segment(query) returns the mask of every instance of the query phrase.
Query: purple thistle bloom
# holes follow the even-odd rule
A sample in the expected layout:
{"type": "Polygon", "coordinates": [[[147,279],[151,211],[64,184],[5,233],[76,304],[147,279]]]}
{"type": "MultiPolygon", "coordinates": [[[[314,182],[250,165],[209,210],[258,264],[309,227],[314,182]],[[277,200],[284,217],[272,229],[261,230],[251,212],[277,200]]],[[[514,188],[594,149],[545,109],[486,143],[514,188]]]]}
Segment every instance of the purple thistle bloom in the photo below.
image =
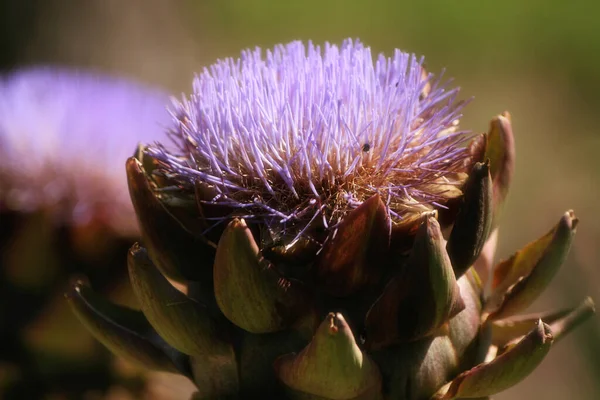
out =
{"type": "Polygon", "coordinates": [[[425,72],[422,59],[396,50],[392,57],[378,56],[374,62],[369,48],[357,41],[347,40],[339,47],[326,43],[323,49],[310,43],[294,42],[267,50],[264,58],[260,49],[243,51],[240,59],[219,60],[195,78],[192,97],[173,104],[172,115],[174,120],[169,135],[179,151],[174,155],[160,146],[149,146],[149,153],[161,161],[167,174],[178,179],[184,187],[199,182],[213,191],[215,196],[205,202],[227,205],[246,218],[258,218],[270,224],[289,224],[302,227],[321,216],[325,227],[335,225],[348,210],[355,208],[374,194],[379,194],[388,205],[390,214],[398,222],[407,216],[440,207],[462,181],[456,172],[461,172],[467,153],[462,145],[469,135],[456,129],[463,103],[456,101],[459,88],[447,90],[445,82],[425,72]]]}
{"type": "Polygon", "coordinates": [[[126,162],[130,194],[138,218],[143,246],[136,244],[128,251],[128,271],[141,313],[105,303],[84,281],[73,282],[66,296],[74,312],[99,341],[115,353],[153,369],[184,374],[198,386],[193,398],[368,399],[428,399],[487,398],[518,383],[536,368],[556,341],[595,312],[590,298],[574,309],[537,315],[515,316],[539,297],[569,253],[578,220],[570,209],[549,232],[492,268],[498,219],[513,176],[515,151],[510,115],[506,112],[491,119],[489,132],[473,137],[457,128],[463,102],[457,101],[458,89],[446,89],[447,83],[424,72],[423,60],[396,50],[392,57],[372,58],[369,48],[348,39],[341,46],[292,43],[266,52],[245,50],[240,59],[225,59],[204,70],[194,81],[194,93],[170,109],[174,121],[167,133],[175,146],[173,151],[158,143],[142,148],[126,162]],[[169,279],[187,285],[187,294],[173,287],[169,279]]]}
{"type": "Polygon", "coordinates": [[[165,106],[168,96],[157,90],[153,90],[127,81],[102,75],[49,68],[35,68],[17,71],[0,79],[0,207],[29,211],[41,208],[52,208],[60,218],[76,224],[83,224],[91,219],[100,217],[113,228],[131,233],[137,229],[127,189],[124,160],[133,153],[138,143],[156,140],[164,136],[163,129],[169,118],[165,106]]]}

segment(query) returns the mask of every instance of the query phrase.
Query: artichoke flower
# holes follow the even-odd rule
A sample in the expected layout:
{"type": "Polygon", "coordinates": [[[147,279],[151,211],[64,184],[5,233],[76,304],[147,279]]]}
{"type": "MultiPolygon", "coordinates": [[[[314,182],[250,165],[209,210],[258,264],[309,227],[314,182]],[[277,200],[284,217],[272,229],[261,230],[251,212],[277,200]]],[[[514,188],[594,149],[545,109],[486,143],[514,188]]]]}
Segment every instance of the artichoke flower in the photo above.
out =
{"type": "Polygon", "coordinates": [[[523,380],[544,358],[553,344],[595,312],[590,298],[570,309],[536,315],[517,316],[543,292],[567,255],[579,220],[568,210],[550,231],[492,268],[501,209],[513,174],[514,146],[509,113],[493,117],[489,131],[478,136],[459,129],[458,122],[465,104],[446,81],[425,71],[422,60],[397,50],[388,58],[380,54],[374,61],[369,48],[349,39],[340,46],[295,42],[262,53],[259,49],[243,52],[241,58],[221,60],[195,77],[193,96],[172,103],[168,143],[143,144],[126,163],[130,194],[140,226],[143,242],[132,247],[127,258],[130,280],[141,306],[141,312],[104,301],[85,281],[75,281],[66,296],[76,314],[103,344],[113,351],[150,368],[184,374],[199,388],[193,399],[256,398],[293,399],[430,399],[487,398],[523,380]]]}
{"type": "Polygon", "coordinates": [[[91,391],[103,391],[114,385],[126,385],[136,393],[145,388],[138,374],[115,368],[115,360],[81,325],[64,301],[65,280],[76,271],[87,274],[101,293],[124,299],[131,290],[126,284],[126,260],[122,256],[139,237],[135,215],[127,191],[126,176],[120,162],[140,140],[149,141],[165,137],[161,126],[170,119],[164,107],[169,95],[148,86],[98,73],[65,68],[37,66],[20,69],[0,75],[0,398],[84,397],[91,391]]]}

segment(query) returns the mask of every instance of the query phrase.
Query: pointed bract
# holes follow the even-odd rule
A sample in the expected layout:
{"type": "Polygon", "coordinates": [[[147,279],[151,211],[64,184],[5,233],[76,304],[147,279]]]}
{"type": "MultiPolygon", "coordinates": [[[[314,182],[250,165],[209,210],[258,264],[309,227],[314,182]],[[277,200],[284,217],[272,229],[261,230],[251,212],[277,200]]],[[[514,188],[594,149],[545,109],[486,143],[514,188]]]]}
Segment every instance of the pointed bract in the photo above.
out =
{"type": "Polygon", "coordinates": [[[535,327],[520,341],[504,353],[488,363],[481,364],[461,374],[434,396],[433,399],[446,400],[458,398],[475,398],[493,395],[514,386],[530,374],[544,358],[550,349],[553,339],[550,327],[539,320],[535,327]]]}
{"type": "Polygon", "coordinates": [[[493,214],[494,212],[492,227],[498,226],[498,220],[514,174],[515,154],[515,147],[510,115],[507,111],[493,118],[490,124],[490,129],[487,138],[487,143],[485,157],[490,159],[490,170],[493,183],[493,214]]]}
{"type": "Polygon", "coordinates": [[[565,337],[569,332],[580,324],[584,322],[595,313],[595,307],[592,299],[588,297],[576,307],[556,311],[511,317],[501,320],[491,322],[492,344],[500,348],[517,338],[523,337],[540,318],[551,327],[555,342],[565,337]]]}
{"type": "Polygon", "coordinates": [[[316,283],[327,293],[334,296],[348,296],[358,291],[368,285],[372,285],[379,281],[385,267],[386,260],[383,256],[387,254],[389,248],[391,224],[388,214],[387,208],[378,195],[375,195],[347,215],[324,245],[316,265],[316,283]]]}
{"type": "Polygon", "coordinates": [[[572,210],[566,212],[555,227],[541,238],[529,244],[524,248],[516,253],[509,259],[499,264],[495,270],[492,294],[485,307],[492,313],[488,317],[493,320],[505,318],[523,310],[533,303],[551,281],[568,254],[578,221],[572,210]]]}
{"type": "Polygon", "coordinates": [[[588,297],[579,305],[574,309],[570,310],[570,312],[562,317],[550,322],[550,326],[552,330],[555,340],[556,341],[560,340],[580,324],[584,322],[595,314],[595,306],[591,297],[588,297]]]}
{"type": "MultiPolygon", "coordinates": [[[[126,165],[130,194],[139,222],[143,243],[148,250],[150,257],[155,265],[168,277],[175,280],[194,280],[199,281],[204,285],[206,294],[212,292],[212,270],[207,262],[214,257],[214,250],[201,240],[190,235],[166,210],[154,193],[147,174],[142,168],[141,162],[132,156],[127,161],[126,165]]],[[[208,296],[206,302],[211,301],[208,296]]]]}
{"type": "Polygon", "coordinates": [[[464,188],[464,199],[457,216],[447,244],[447,249],[456,277],[462,276],[473,264],[479,256],[490,233],[492,221],[492,182],[489,169],[489,160],[485,163],[476,163],[472,169],[464,188]]]}
{"type": "Polygon", "coordinates": [[[189,355],[201,356],[216,355],[224,359],[228,357],[234,358],[232,346],[225,341],[227,337],[226,327],[219,323],[209,313],[207,307],[190,298],[175,288],[158,270],[152,263],[145,249],[136,244],[129,251],[128,261],[129,275],[134,292],[141,305],[142,310],[150,323],[167,342],[180,351],[189,355]]]}
{"type": "Polygon", "coordinates": [[[330,313],[318,328],[311,342],[297,355],[291,354],[283,356],[276,361],[275,368],[279,379],[289,388],[298,393],[294,395],[292,391],[291,398],[312,398],[308,395],[320,396],[316,398],[347,400],[359,398],[378,399],[381,393],[381,379],[377,366],[367,355],[362,352],[356,343],[352,331],[341,314],[330,313]]]}
{"type": "Polygon", "coordinates": [[[114,353],[146,368],[183,374],[191,377],[187,357],[166,343],[151,326],[141,312],[114,304],[95,294],[85,282],[77,280],[72,285],[69,291],[65,295],[73,311],[84,325],[90,330],[94,337],[114,353]]]}
{"type": "Polygon", "coordinates": [[[491,331],[491,345],[501,348],[513,341],[521,338],[528,333],[534,328],[540,319],[551,326],[555,322],[563,318],[574,310],[570,309],[565,309],[552,312],[539,313],[509,317],[501,320],[493,321],[488,321],[491,331]]]}
{"type": "Polygon", "coordinates": [[[393,278],[385,288],[381,296],[370,309],[366,318],[367,344],[375,348],[403,340],[414,340],[428,335],[444,325],[454,316],[465,308],[444,243],[439,223],[432,214],[426,214],[418,230],[411,254],[403,273],[393,278]]]}
{"type": "Polygon", "coordinates": [[[295,284],[288,282],[263,259],[250,230],[244,221],[235,219],[228,225],[219,242],[214,263],[214,281],[215,295],[218,306],[228,319],[238,326],[249,332],[256,333],[264,333],[280,331],[292,325],[296,320],[310,309],[310,296],[295,284]]]}

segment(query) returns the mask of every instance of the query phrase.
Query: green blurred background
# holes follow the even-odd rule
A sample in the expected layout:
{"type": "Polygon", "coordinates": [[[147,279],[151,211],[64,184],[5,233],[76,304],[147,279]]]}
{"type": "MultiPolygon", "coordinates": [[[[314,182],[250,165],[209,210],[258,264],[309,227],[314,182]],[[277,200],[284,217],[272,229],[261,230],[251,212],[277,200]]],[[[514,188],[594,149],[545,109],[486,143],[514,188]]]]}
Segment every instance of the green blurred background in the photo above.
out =
{"type": "MultiPolygon", "coordinates": [[[[395,47],[425,56],[429,71],[438,72],[444,67],[462,89],[464,97],[476,97],[465,111],[462,127],[483,132],[492,116],[508,109],[512,114],[518,155],[516,175],[506,209],[500,237],[499,257],[503,257],[547,231],[567,209],[573,208],[581,221],[571,255],[549,290],[534,306],[534,311],[577,304],[587,294],[600,303],[600,243],[600,183],[596,174],[600,171],[600,137],[599,133],[600,85],[600,3],[592,1],[506,0],[501,2],[476,0],[400,1],[279,1],[271,0],[238,1],[89,0],[77,2],[66,0],[1,0],[0,5],[0,67],[5,70],[32,64],[54,64],[84,67],[130,77],[163,87],[176,94],[190,92],[193,74],[219,57],[236,56],[242,48],[258,46],[265,47],[295,39],[338,42],[347,37],[359,38],[376,52],[390,53],[395,47]]],[[[495,399],[600,399],[600,318],[596,317],[559,344],[530,378],[495,399]]]]}

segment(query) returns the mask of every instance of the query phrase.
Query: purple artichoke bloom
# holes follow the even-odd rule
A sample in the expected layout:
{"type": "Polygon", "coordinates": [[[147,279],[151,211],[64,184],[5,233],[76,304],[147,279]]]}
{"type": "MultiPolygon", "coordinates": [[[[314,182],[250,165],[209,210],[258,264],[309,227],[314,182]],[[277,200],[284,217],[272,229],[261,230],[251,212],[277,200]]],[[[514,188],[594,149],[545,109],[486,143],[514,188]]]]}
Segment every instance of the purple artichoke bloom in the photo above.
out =
{"type": "Polygon", "coordinates": [[[62,297],[65,281],[74,270],[84,273],[93,280],[97,289],[108,295],[124,280],[126,270],[123,252],[139,234],[127,188],[124,160],[134,152],[138,143],[165,138],[164,127],[169,118],[165,105],[169,97],[162,92],[142,85],[96,73],[46,67],[19,70],[0,76],[0,335],[0,362],[6,370],[15,371],[13,378],[0,381],[0,398],[44,398],[51,396],[81,398],[86,391],[110,384],[115,386],[123,376],[113,370],[112,360],[101,349],[94,346],[87,332],[69,315],[62,297]]]}
{"type": "Polygon", "coordinates": [[[397,50],[392,57],[379,56],[374,64],[370,49],[348,39],[341,47],[326,44],[323,49],[310,43],[295,42],[266,51],[264,58],[260,49],[242,52],[241,58],[220,60],[197,76],[194,82],[194,95],[173,106],[174,123],[168,133],[181,154],[168,153],[161,148],[150,147],[149,152],[187,183],[200,181],[212,187],[215,193],[208,201],[246,210],[244,217],[304,228],[309,221],[321,216],[324,226],[334,226],[345,214],[376,194],[383,198],[393,219],[400,221],[408,215],[423,212],[444,204],[448,197],[457,191],[452,188],[462,182],[455,174],[463,169],[468,154],[461,145],[468,137],[467,132],[456,130],[463,102],[457,102],[458,88],[447,89],[447,82],[424,72],[423,60],[397,50]]]}
{"type": "Polygon", "coordinates": [[[262,53],[259,49],[243,52],[241,58],[220,60],[195,78],[192,96],[173,102],[169,149],[160,143],[147,145],[126,162],[129,190],[140,227],[142,242],[131,247],[128,257],[130,280],[142,311],[136,311],[107,302],[82,281],[75,282],[66,296],[74,312],[98,339],[114,352],[153,369],[181,373],[199,388],[193,399],[420,400],[485,399],[518,383],[540,364],[554,343],[595,312],[591,298],[570,309],[536,315],[516,316],[530,306],[545,289],[568,254],[578,222],[573,211],[566,211],[550,231],[492,269],[500,213],[512,178],[515,155],[510,114],[494,116],[488,133],[473,135],[457,128],[464,102],[457,101],[458,89],[448,89],[446,81],[425,72],[423,60],[399,51],[373,59],[369,48],[349,39],[339,47],[327,44],[322,48],[295,42],[262,53]]]}
{"type": "Polygon", "coordinates": [[[102,218],[106,224],[120,232],[130,234],[137,231],[127,193],[126,178],[121,161],[133,153],[138,143],[161,139],[168,116],[165,107],[168,96],[157,90],[146,88],[128,81],[97,74],[49,68],[30,68],[2,76],[0,83],[0,207],[27,212],[43,208],[55,208],[57,216],[68,224],[84,224],[95,218],[102,218]]]}

